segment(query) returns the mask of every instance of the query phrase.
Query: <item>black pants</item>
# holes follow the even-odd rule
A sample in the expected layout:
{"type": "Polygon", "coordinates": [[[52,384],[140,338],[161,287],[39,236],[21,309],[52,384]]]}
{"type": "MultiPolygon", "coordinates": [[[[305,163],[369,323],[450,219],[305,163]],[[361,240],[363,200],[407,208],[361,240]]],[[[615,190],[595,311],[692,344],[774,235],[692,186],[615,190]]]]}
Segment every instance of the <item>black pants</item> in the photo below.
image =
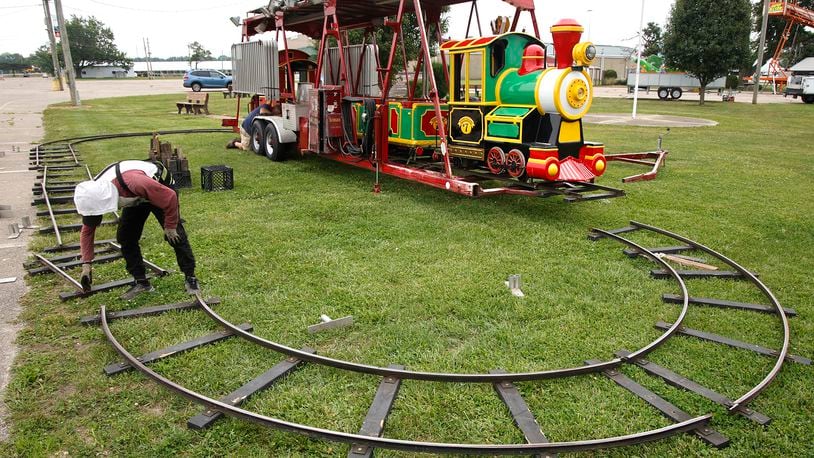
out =
{"type": "MultiPolygon", "coordinates": [[[[117,240],[121,247],[122,254],[125,259],[127,271],[137,280],[146,280],[146,271],[139,244],[146,221],[150,214],[154,215],[163,229],[164,225],[164,214],[163,210],[149,203],[149,201],[133,207],[125,207],[122,211],[117,230],[117,240]]],[[[188,276],[194,276],[195,266],[195,259],[184,228],[180,220],[176,229],[181,239],[178,243],[170,245],[174,248],[178,265],[181,271],[188,276]]]]}

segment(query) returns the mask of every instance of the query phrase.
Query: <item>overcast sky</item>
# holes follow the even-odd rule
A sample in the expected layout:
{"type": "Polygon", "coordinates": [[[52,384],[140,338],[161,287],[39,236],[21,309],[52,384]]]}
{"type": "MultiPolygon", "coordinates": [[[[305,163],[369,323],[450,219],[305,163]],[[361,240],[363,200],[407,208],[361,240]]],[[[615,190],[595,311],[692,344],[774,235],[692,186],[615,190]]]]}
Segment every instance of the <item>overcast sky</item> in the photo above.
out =
{"type": "MultiPolygon", "coordinates": [[[[231,43],[240,42],[240,30],[229,21],[230,16],[245,16],[245,12],[268,3],[263,0],[198,0],[194,1],[142,0],[135,2],[127,0],[62,0],[66,16],[94,16],[113,30],[118,47],[132,57],[143,56],[142,38],[149,38],[153,55],[160,57],[187,55],[186,43],[199,41],[216,56],[229,53],[231,43]]],[[[549,26],[558,20],[567,17],[577,19],[586,27],[585,37],[599,44],[634,46],[639,23],[641,2],[637,0],[535,0],[536,12],[543,41],[550,41],[549,26]]],[[[0,53],[9,52],[28,55],[48,41],[43,22],[42,0],[0,0],[0,53]]],[[[489,34],[488,22],[499,15],[513,15],[513,8],[500,0],[481,0],[478,4],[484,34],[489,34]]],[[[664,25],[673,0],[645,0],[645,23],[652,21],[664,25]]],[[[452,6],[449,38],[462,38],[466,30],[466,19],[469,13],[469,4],[452,6]]],[[[528,15],[524,13],[521,26],[532,32],[528,15]]]]}

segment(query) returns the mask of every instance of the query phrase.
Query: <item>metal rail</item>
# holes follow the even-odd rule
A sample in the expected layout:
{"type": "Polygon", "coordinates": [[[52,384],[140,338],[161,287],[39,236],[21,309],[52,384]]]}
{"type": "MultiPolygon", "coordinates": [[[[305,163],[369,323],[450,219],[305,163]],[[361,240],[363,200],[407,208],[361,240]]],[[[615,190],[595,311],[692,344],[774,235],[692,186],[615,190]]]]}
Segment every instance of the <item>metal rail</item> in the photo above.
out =
{"type": "Polygon", "coordinates": [[[57,266],[46,258],[39,254],[35,253],[34,255],[44,264],[55,273],[59,275],[73,285],[79,291],[83,291],[83,287],[80,283],[57,266]]]}
{"type": "MultiPolygon", "coordinates": [[[[165,276],[169,274],[169,271],[166,270],[153,263],[146,259],[142,257],[142,260],[145,265],[152,270],[159,276],[165,276]]],[[[116,242],[110,242],[109,244],[120,251],[122,250],[121,245],[116,242]]]]}
{"type": "Polygon", "coordinates": [[[635,221],[630,221],[631,225],[663,235],[685,243],[714,257],[733,268],[750,281],[767,297],[776,310],[777,314],[780,318],[783,330],[783,344],[777,355],[777,359],[771,371],[766,375],[762,381],[746,393],[734,401],[728,410],[736,411],[742,408],[752,400],[772,382],[779,372],[787,356],[790,342],[790,331],[788,319],[785,310],[774,295],[763,282],[758,279],[754,274],[726,256],[690,239],[666,230],[635,221]]]}
{"type": "Polygon", "coordinates": [[[47,172],[48,168],[46,165],[43,169],[43,177],[41,183],[42,194],[45,201],[52,224],[57,241],[57,246],[62,246],[63,244],[60,232],[49,197],[47,187],[47,172]]]}
{"type": "Polygon", "coordinates": [[[310,353],[272,341],[245,331],[222,317],[206,304],[200,293],[194,295],[202,310],[214,320],[237,335],[249,341],[269,349],[309,362],[355,372],[376,375],[385,377],[390,376],[402,379],[410,379],[441,382],[484,383],[527,381],[573,376],[615,368],[632,359],[642,357],[651,352],[672,336],[680,327],[688,311],[689,305],[687,288],[683,280],[673,268],[665,261],[638,244],[622,238],[615,234],[597,229],[593,230],[615,239],[643,253],[646,257],[663,266],[677,280],[683,299],[683,306],[679,315],[674,324],[655,340],[644,347],[624,357],[620,357],[607,361],[575,367],[541,371],[510,373],[445,373],[408,370],[362,364],[310,353]]]}
{"type": "Polygon", "coordinates": [[[144,132],[133,132],[113,134],[100,134],[67,138],[60,139],[42,143],[36,146],[37,150],[41,147],[51,145],[58,143],[64,143],[73,145],[86,142],[93,141],[120,138],[147,136],[151,136],[156,133],[160,135],[185,134],[202,133],[233,133],[232,129],[225,129],[203,128],[201,129],[190,129],[164,130],[144,132]]]}
{"type": "Polygon", "coordinates": [[[72,144],[68,143],[68,147],[74,162],[75,162],[78,166],[79,162],[76,155],[74,150],[72,144]]]}
{"type": "MultiPolygon", "coordinates": [[[[292,432],[324,440],[413,452],[463,454],[509,455],[545,453],[559,453],[585,451],[641,444],[672,436],[678,433],[691,431],[705,426],[713,416],[707,414],[665,427],[643,432],[607,438],[567,442],[556,442],[540,444],[465,444],[413,441],[355,434],[319,428],[287,421],[251,412],[211,398],[186,388],[153,371],[126,350],[116,339],[109,328],[105,306],[101,305],[100,312],[102,329],[111,344],[130,366],[161,385],[179,394],[212,410],[216,410],[231,416],[284,431],[292,432]]],[[[501,376],[506,374],[495,374],[501,376]]]]}

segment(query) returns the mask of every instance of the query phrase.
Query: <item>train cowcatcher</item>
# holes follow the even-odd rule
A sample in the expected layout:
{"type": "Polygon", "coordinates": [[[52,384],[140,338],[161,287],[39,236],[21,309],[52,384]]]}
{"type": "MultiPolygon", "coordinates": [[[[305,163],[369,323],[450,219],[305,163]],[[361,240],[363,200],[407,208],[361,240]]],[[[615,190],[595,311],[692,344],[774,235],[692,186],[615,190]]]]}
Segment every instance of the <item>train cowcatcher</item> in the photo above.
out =
{"type": "Polygon", "coordinates": [[[457,40],[441,38],[441,8],[463,1],[396,0],[384,3],[367,0],[306,0],[253,10],[243,21],[243,43],[233,46],[234,91],[238,93],[238,114],[241,98],[250,97],[250,108],[263,101],[272,104],[275,114],[257,117],[252,128],[252,150],[277,161],[289,154],[315,154],[379,173],[404,178],[473,197],[500,194],[539,196],[564,195],[569,202],[623,196],[623,191],[594,183],[608,168],[603,144],[584,140],[583,118],[592,105],[593,89],[588,69],[597,53],[594,45],[581,39],[584,28],[574,19],[563,19],[551,26],[554,52],[553,62],[539,36],[532,0],[506,0],[517,9],[512,24],[492,35],[457,40]],[[240,73],[257,73],[256,65],[246,61],[256,55],[237,48],[249,44],[251,36],[274,28],[277,32],[269,64],[272,83],[248,82],[240,73]],[[409,9],[427,20],[418,22],[422,49],[413,69],[408,73],[401,32],[404,15],[409,9]],[[289,50],[285,31],[295,31],[320,40],[317,61],[303,67],[302,59],[295,61],[296,50],[289,50]],[[373,39],[376,26],[394,30],[387,60],[382,59],[373,39]],[[430,65],[433,44],[438,51],[448,89],[446,97],[440,97],[437,82],[430,65]],[[393,88],[395,59],[402,57],[405,87],[401,96],[393,88]],[[515,30],[522,12],[530,13],[534,35],[515,30]],[[350,43],[348,30],[363,30],[361,43],[350,43]],[[434,26],[434,44],[427,37],[434,26]]]}

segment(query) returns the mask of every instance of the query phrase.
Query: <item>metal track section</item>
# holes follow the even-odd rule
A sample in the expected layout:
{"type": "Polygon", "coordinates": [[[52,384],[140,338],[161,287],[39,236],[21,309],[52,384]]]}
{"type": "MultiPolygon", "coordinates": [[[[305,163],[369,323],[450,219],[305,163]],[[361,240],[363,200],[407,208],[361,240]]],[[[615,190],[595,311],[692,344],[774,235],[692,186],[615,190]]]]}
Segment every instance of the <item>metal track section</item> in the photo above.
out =
{"type": "Polygon", "coordinates": [[[248,411],[200,394],[184,387],[155,372],[130,353],[119,343],[110,330],[104,305],[100,309],[102,329],[111,345],[124,358],[126,363],[160,385],[210,409],[220,411],[228,415],[280,430],[297,433],[318,439],[412,452],[472,454],[503,455],[558,453],[586,451],[633,445],[649,442],[705,427],[711,418],[711,414],[696,417],[665,427],[633,434],[608,438],[568,442],[556,442],[545,444],[461,444],[413,441],[361,435],[329,430],[282,420],[248,411]]]}
{"type": "MultiPolygon", "coordinates": [[[[790,342],[790,331],[788,319],[785,310],[774,295],[764,283],[757,278],[757,276],[726,256],[688,238],[657,227],[634,221],[630,221],[628,228],[633,227],[665,236],[693,249],[701,251],[727,265],[740,274],[743,279],[747,280],[757,287],[770,302],[780,320],[783,334],[782,343],[780,350],[771,354],[777,358],[773,367],[759,383],[732,403],[728,410],[735,412],[742,408],[752,400],[770,384],[779,373],[785,360],[787,359],[790,342]]],[[[685,291],[681,291],[686,304],[689,298],[685,291]]],[[[674,322],[671,328],[676,327],[674,322]]]]}
{"type": "MultiPolygon", "coordinates": [[[[145,364],[153,362],[187,351],[232,337],[232,333],[225,331],[220,331],[185,342],[181,343],[162,349],[151,352],[137,358],[141,362],[145,364]]],[[[111,376],[133,368],[128,362],[118,362],[107,365],[103,370],[106,375],[111,376]]],[[[240,329],[250,332],[253,328],[248,323],[239,324],[240,329]]]]}
{"type": "MultiPolygon", "coordinates": [[[[164,269],[153,263],[145,258],[143,258],[142,261],[144,265],[153,271],[158,277],[169,275],[169,271],[164,269]]],[[[116,242],[110,242],[110,245],[117,249],[121,251],[121,246],[116,242]]]]}
{"type": "MultiPolygon", "coordinates": [[[[54,246],[45,248],[41,251],[48,253],[55,252],[60,252],[73,250],[77,250],[81,248],[79,243],[73,243],[60,246],[54,246]]],[[[109,246],[110,243],[116,241],[113,239],[108,239],[104,240],[98,240],[94,242],[94,246],[109,246]]]]}
{"type": "MultiPolygon", "coordinates": [[[[136,281],[132,277],[105,283],[103,284],[93,285],[90,291],[86,292],[81,290],[69,293],[60,293],[59,297],[63,302],[77,298],[87,297],[96,293],[108,291],[114,289],[132,285],[136,281]]],[[[153,278],[152,276],[148,275],[147,279],[153,278]]]]}
{"type": "MultiPolygon", "coordinates": [[[[679,334],[694,337],[708,341],[722,344],[737,348],[744,349],[767,356],[777,356],[780,352],[755,344],[749,343],[712,333],[704,331],[688,328],[682,326],[679,330],[679,334]]],[[[812,361],[807,358],[786,353],[785,360],[805,365],[811,365],[812,361]]],[[[655,324],[656,329],[663,329],[672,325],[671,324],[660,321],[655,324]]]]}
{"type": "MultiPolygon", "coordinates": [[[[163,314],[172,311],[180,311],[198,308],[198,301],[189,301],[185,302],[164,305],[143,307],[142,308],[108,312],[108,320],[153,316],[163,314]]],[[[85,325],[95,325],[101,323],[101,318],[98,314],[81,317],[79,323],[85,325]]],[[[207,305],[216,305],[221,303],[220,298],[216,297],[206,299],[207,305]]]]}
{"type": "MultiPolygon", "coordinates": [[[[603,371],[604,375],[657,409],[668,418],[677,422],[685,421],[691,417],[690,415],[634,381],[615,369],[603,371]]],[[[729,439],[705,425],[697,429],[693,430],[694,434],[704,441],[717,448],[722,448],[729,445],[729,439]]],[[[588,360],[585,364],[594,364],[595,360],[588,360]]]]}
{"type": "MultiPolygon", "coordinates": [[[[690,296],[688,301],[692,304],[703,305],[722,308],[728,308],[766,313],[772,314],[776,314],[777,310],[771,306],[767,305],[747,303],[719,299],[695,297],[690,296]]],[[[665,303],[680,303],[681,297],[673,294],[663,294],[662,298],[665,303]]],[[[794,309],[783,307],[787,316],[792,317],[798,315],[794,309]]]]}
{"type": "Polygon", "coordinates": [[[35,253],[34,255],[49,269],[64,279],[73,286],[81,293],[83,289],[81,284],[67,273],[56,265],[41,255],[35,253]]]}
{"type": "MultiPolygon", "coordinates": [[[[302,361],[292,357],[290,357],[277,364],[267,371],[239,388],[220,399],[220,401],[234,406],[240,406],[247,398],[256,393],[270,387],[296,369],[301,365],[302,361]]],[[[189,428],[199,430],[204,429],[212,425],[215,421],[223,416],[222,412],[209,409],[189,419],[187,423],[189,428]]],[[[307,347],[301,350],[314,354],[315,350],[307,347]]]]}
{"type": "MultiPolygon", "coordinates": [[[[727,408],[731,406],[733,401],[718,393],[674,372],[669,369],[656,364],[643,358],[639,358],[632,362],[650,375],[661,378],[670,385],[691,391],[714,402],[727,408]]],[[[743,408],[735,412],[750,420],[762,425],[768,425],[772,419],[765,415],[748,408],[743,408]]],[[[625,356],[630,354],[625,350],[616,351],[617,356],[625,356]]]]}
{"type": "MultiPolygon", "coordinates": [[[[516,426],[521,430],[527,443],[548,443],[550,442],[543,432],[541,428],[516,386],[512,383],[507,381],[492,383],[496,392],[508,409],[516,426]]],[[[553,454],[539,454],[534,457],[543,458],[555,458],[559,455],[553,454]]],[[[490,373],[506,373],[501,369],[495,369],[490,373]]]]}
{"type": "MultiPolygon", "coordinates": [[[[93,264],[109,263],[122,258],[121,252],[94,257],[93,264]]],[[[56,265],[62,269],[68,269],[78,267],[84,263],[80,260],[75,260],[58,264],[56,265]]],[[[28,269],[28,275],[38,275],[52,272],[51,268],[43,267],[39,268],[28,269]]]]}
{"type": "Polygon", "coordinates": [[[43,168],[43,177],[41,183],[42,194],[46,205],[57,241],[57,245],[60,246],[63,244],[60,232],[49,197],[47,187],[47,173],[48,169],[47,166],[43,168]]]}
{"type": "MultiPolygon", "coordinates": [[[[368,436],[381,437],[383,432],[386,420],[389,415],[401,385],[401,380],[393,377],[385,377],[381,380],[365,419],[359,431],[359,434],[368,436]]],[[[374,449],[366,445],[360,444],[352,444],[347,458],[372,458],[374,449]]],[[[404,369],[403,365],[390,365],[389,367],[395,369],[404,369]]]]}
{"type": "MultiPolygon", "coordinates": [[[[356,363],[315,354],[308,354],[296,349],[241,330],[208,307],[199,293],[196,297],[203,311],[225,328],[249,341],[269,349],[310,362],[356,372],[387,377],[443,382],[486,383],[528,381],[572,376],[601,371],[619,366],[627,360],[619,358],[584,366],[532,372],[498,374],[490,373],[448,373],[426,372],[388,368],[356,363]]],[[[668,271],[673,272],[683,296],[688,297],[687,288],[683,280],[669,264],[644,248],[615,234],[598,229],[592,230],[606,237],[613,238],[644,253],[648,258],[668,271]]],[[[655,340],[632,354],[631,358],[644,356],[657,348],[676,332],[687,313],[690,304],[685,300],[681,311],[674,325],[655,340]]]]}
{"type": "MultiPolygon", "coordinates": [[[[687,279],[708,278],[743,279],[743,275],[739,272],[733,271],[722,271],[718,270],[714,271],[698,270],[680,270],[678,272],[681,277],[687,279]]],[[[651,270],[650,274],[652,277],[657,279],[670,278],[670,273],[663,270],[651,270]]]]}

